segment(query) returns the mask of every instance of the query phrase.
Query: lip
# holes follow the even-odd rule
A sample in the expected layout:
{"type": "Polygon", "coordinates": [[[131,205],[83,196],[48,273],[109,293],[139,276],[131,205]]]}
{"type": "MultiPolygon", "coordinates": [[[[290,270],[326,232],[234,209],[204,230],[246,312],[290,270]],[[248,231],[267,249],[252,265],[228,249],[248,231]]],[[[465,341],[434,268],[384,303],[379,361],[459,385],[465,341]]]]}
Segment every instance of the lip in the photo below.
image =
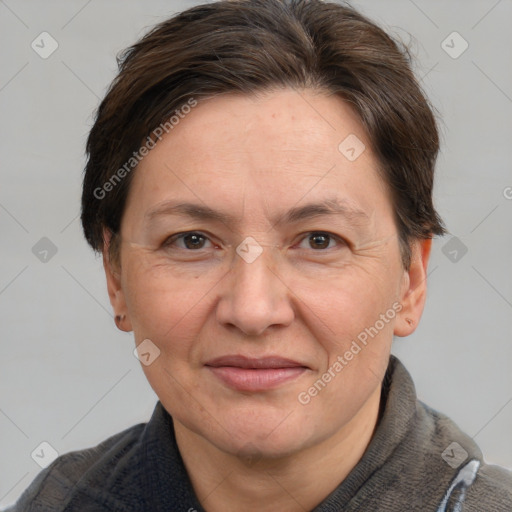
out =
{"type": "Polygon", "coordinates": [[[288,382],[297,378],[310,368],[299,362],[277,356],[273,356],[258,358],[249,358],[245,356],[237,355],[229,355],[217,358],[207,362],[205,366],[218,378],[225,384],[234,389],[241,391],[251,391],[255,392],[268,390],[276,388],[288,382]]]}
{"type": "Polygon", "coordinates": [[[216,358],[205,363],[206,366],[217,367],[233,367],[251,369],[272,369],[285,368],[302,367],[307,368],[307,365],[300,362],[278,356],[269,356],[258,358],[253,358],[241,355],[227,355],[216,358]]]}

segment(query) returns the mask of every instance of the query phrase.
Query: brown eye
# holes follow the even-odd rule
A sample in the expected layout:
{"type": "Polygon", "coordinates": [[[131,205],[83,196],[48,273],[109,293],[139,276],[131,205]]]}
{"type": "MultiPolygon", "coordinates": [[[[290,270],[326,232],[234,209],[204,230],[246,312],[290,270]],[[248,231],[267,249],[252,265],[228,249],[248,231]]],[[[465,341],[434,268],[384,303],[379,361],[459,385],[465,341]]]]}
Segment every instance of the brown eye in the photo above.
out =
{"type": "Polygon", "coordinates": [[[199,234],[195,233],[191,233],[184,236],[183,239],[185,246],[189,249],[193,249],[202,248],[204,243],[205,237],[199,234]]]}
{"type": "Polygon", "coordinates": [[[208,241],[208,238],[202,234],[198,232],[186,232],[171,237],[165,242],[165,246],[169,247],[176,246],[178,249],[193,250],[203,249],[206,241],[208,241]]]}
{"type": "Polygon", "coordinates": [[[302,245],[307,240],[307,247],[303,246],[300,248],[307,249],[312,249],[316,251],[322,251],[322,250],[335,248],[336,244],[340,245],[344,245],[343,240],[329,233],[321,232],[310,232],[301,242],[302,245]]]}
{"type": "Polygon", "coordinates": [[[328,247],[331,238],[329,235],[323,234],[312,234],[309,238],[310,246],[314,249],[324,249],[328,247]]]}

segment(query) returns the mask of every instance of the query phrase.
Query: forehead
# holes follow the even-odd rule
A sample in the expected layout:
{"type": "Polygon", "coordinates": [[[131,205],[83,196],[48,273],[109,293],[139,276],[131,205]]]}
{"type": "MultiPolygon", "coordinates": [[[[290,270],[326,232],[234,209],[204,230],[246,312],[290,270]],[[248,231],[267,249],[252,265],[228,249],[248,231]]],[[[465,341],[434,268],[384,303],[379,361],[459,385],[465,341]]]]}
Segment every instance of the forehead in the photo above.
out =
{"type": "Polygon", "coordinates": [[[275,205],[281,211],[292,203],[317,201],[333,197],[358,205],[370,215],[380,198],[389,201],[386,188],[377,169],[377,162],[370,149],[370,143],[355,111],[339,97],[315,91],[298,91],[286,89],[252,96],[237,94],[224,95],[202,101],[176,124],[170,132],[162,138],[138,166],[131,188],[146,211],[154,210],[156,205],[170,200],[187,198],[201,201],[208,205],[221,203],[228,207],[240,204],[240,197],[249,202],[257,197],[266,204],[275,205]]]}
{"type": "Polygon", "coordinates": [[[272,152],[276,149],[320,153],[325,149],[336,149],[341,139],[356,132],[359,139],[364,140],[367,147],[369,142],[355,110],[338,96],[314,90],[304,90],[283,89],[247,95],[237,94],[226,94],[201,101],[197,107],[184,119],[174,132],[176,142],[190,138],[195,139],[195,144],[215,152],[228,147],[234,150],[238,147],[251,152],[250,144],[254,143],[254,151],[272,152]]]}

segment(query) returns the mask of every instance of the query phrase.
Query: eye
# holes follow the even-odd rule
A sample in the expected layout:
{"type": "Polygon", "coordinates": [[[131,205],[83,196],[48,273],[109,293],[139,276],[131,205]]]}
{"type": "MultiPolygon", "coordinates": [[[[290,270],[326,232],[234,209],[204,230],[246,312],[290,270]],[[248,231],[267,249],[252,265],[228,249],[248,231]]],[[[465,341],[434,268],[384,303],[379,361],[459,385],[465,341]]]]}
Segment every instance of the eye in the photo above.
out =
{"type": "Polygon", "coordinates": [[[185,232],[183,233],[179,233],[170,237],[165,241],[164,246],[169,247],[174,246],[178,242],[182,243],[183,245],[176,247],[179,249],[190,250],[192,251],[205,248],[205,242],[209,240],[206,236],[199,232],[185,232]]]}
{"type": "Polygon", "coordinates": [[[300,247],[308,249],[312,248],[316,251],[324,249],[329,249],[335,247],[330,243],[337,243],[343,245],[347,244],[340,238],[336,236],[329,233],[323,232],[312,232],[302,239],[301,244],[305,241],[309,244],[309,247],[300,247]]]}

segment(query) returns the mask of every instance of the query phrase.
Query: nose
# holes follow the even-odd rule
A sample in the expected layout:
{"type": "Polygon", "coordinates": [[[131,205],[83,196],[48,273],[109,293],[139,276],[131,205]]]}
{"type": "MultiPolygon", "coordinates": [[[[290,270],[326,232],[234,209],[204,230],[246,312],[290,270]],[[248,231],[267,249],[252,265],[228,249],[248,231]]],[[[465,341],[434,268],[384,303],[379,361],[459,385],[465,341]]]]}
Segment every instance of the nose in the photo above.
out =
{"type": "Polygon", "coordinates": [[[248,336],[259,336],[272,326],[287,326],[291,324],[295,314],[290,300],[293,295],[287,286],[283,277],[278,272],[276,263],[277,249],[270,247],[265,247],[262,252],[255,260],[250,262],[236,254],[229,274],[222,282],[221,297],[217,305],[217,320],[223,325],[231,328],[235,327],[248,336]]]}

